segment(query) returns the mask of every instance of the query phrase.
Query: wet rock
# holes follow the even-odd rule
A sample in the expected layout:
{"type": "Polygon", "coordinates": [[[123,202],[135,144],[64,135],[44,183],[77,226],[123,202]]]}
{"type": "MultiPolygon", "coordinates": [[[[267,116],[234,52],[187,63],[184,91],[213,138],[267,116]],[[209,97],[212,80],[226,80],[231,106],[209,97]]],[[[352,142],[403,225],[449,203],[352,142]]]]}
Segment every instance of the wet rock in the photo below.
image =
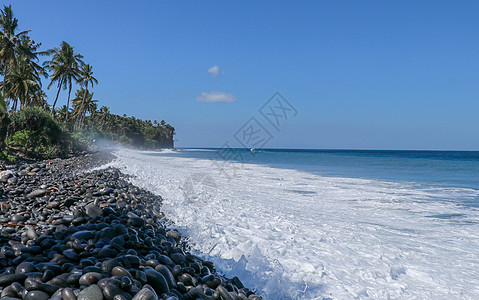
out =
{"type": "Polygon", "coordinates": [[[0,276],[0,286],[5,287],[15,282],[23,283],[23,282],[28,276],[24,274],[12,274],[8,275],[4,275],[0,276]]]}
{"type": "Polygon", "coordinates": [[[50,295],[56,292],[60,287],[41,282],[32,278],[27,278],[25,281],[25,288],[29,291],[35,290],[39,290],[44,292],[50,295]]]}
{"type": "Polygon", "coordinates": [[[89,217],[94,218],[98,217],[98,216],[102,215],[102,211],[101,208],[93,204],[88,204],[90,205],[87,205],[85,209],[86,209],[86,213],[89,217]]]}
{"type": "Polygon", "coordinates": [[[157,294],[168,293],[169,291],[168,283],[162,274],[152,269],[146,269],[145,272],[147,279],[148,284],[154,289],[157,294]]]}
{"type": "Polygon", "coordinates": [[[101,290],[97,285],[93,284],[84,289],[78,294],[77,299],[80,300],[102,300],[103,298],[103,294],[101,290]]]}
{"type": "Polygon", "coordinates": [[[64,288],[62,291],[61,295],[63,299],[64,300],[77,300],[77,298],[72,289],[73,288],[64,288]]]}
{"type": "Polygon", "coordinates": [[[30,198],[40,197],[44,196],[47,192],[47,190],[45,189],[39,189],[35,190],[28,194],[27,197],[30,198]]]}
{"type": "Polygon", "coordinates": [[[144,288],[133,297],[133,300],[158,300],[158,296],[151,291],[150,289],[144,288]]]}
{"type": "Polygon", "coordinates": [[[101,274],[94,272],[90,272],[83,275],[79,278],[79,284],[82,285],[88,286],[92,284],[96,284],[101,278],[101,274]]]}
{"type": "Polygon", "coordinates": [[[50,297],[47,293],[40,291],[29,291],[23,299],[26,300],[46,300],[50,299],[50,297]]]}
{"type": "Polygon", "coordinates": [[[95,235],[94,232],[85,230],[81,231],[79,231],[73,234],[71,237],[72,240],[75,239],[87,241],[94,238],[95,235]]]}

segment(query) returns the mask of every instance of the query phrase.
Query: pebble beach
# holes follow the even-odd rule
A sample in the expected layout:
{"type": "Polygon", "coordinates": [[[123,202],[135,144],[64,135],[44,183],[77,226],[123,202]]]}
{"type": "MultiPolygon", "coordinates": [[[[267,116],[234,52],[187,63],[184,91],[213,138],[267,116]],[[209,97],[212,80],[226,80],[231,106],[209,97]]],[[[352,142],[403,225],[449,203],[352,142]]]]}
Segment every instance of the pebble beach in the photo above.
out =
{"type": "Polygon", "coordinates": [[[88,171],[110,162],[114,157],[111,153],[95,152],[71,158],[12,165],[0,165],[0,300],[41,300],[45,299],[86,300],[112,299],[116,300],[191,299],[262,299],[252,291],[245,287],[237,277],[227,278],[218,273],[213,263],[190,253],[188,243],[165,217],[161,210],[162,198],[128,183],[128,178],[115,168],[88,171]]]}

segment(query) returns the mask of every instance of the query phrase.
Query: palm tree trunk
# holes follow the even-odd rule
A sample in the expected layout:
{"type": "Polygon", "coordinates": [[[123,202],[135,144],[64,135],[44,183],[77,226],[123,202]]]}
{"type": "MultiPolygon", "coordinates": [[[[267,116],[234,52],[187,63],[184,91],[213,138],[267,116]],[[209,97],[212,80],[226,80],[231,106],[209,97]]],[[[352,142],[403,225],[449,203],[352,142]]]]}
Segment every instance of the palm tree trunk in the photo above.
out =
{"type": "Polygon", "coordinates": [[[51,111],[52,115],[53,115],[55,111],[55,106],[57,102],[63,81],[63,78],[61,78],[59,83],[58,85],[58,89],[54,103],[53,102],[52,113],[51,111]]]}
{"type": "Polygon", "coordinates": [[[71,82],[70,82],[68,94],[67,105],[66,116],[65,121],[65,125],[68,121],[68,115],[69,105],[70,97],[72,86],[71,82]]]}
{"type": "Polygon", "coordinates": [[[86,112],[84,105],[85,106],[86,97],[88,93],[88,80],[85,84],[85,91],[82,102],[82,110],[80,126],[83,127],[83,118],[86,112]]]}
{"type": "Polygon", "coordinates": [[[4,71],[4,77],[2,89],[2,95],[5,100],[6,90],[6,84],[7,68],[7,64],[5,64],[4,71]]]}

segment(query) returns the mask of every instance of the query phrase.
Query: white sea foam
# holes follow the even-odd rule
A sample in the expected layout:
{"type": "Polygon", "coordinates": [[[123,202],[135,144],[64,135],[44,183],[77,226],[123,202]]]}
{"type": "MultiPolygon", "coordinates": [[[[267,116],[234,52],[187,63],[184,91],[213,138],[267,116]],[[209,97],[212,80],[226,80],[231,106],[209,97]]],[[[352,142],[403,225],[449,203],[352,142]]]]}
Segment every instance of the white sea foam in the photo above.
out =
{"type": "Polygon", "coordinates": [[[209,160],[150,155],[129,150],[121,150],[116,153],[119,158],[110,164],[133,176],[132,182],[164,197],[163,209],[169,219],[173,221],[182,233],[190,237],[190,243],[208,259],[214,261],[218,268],[227,275],[238,276],[247,287],[254,287],[267,299],[320,299],[327,296],[336,299],[458,299],[475,299],[479,294],[479,214],[476,209],[459,205],[446,199],[478,199],[478,191],[469,189],[424,187],[418,185],[352,178],[324,177],[294,170],[270,168],[266,166],[247,164],[226,165],[223,170],[209,160]],[[237,170],[232,180],[224,174],[237,170]]]}

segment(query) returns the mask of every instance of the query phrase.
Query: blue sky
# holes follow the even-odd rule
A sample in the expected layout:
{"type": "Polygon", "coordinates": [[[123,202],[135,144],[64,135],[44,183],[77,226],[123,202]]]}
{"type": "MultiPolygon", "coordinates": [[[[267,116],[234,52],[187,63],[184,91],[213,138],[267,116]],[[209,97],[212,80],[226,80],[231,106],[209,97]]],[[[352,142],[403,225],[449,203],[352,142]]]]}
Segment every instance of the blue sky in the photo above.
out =
{"type": "MultiPolygon", "coordinates": [[[[91,64],[100,84],[94,88],[94,97],[114,113],[133,115],[139,118],[165,120],[176,127],[179,147],[219,147],[228,140],[235,146],[233,134],[254,116],[273,137],[265,147],[376,149],[440,149],[479,150],[479,1],[165,1],[55,1],[22,0],[1,2],[11,3],[22,29],[30,29],[32,38],[43,43],[44,49],[57,46],[65,39],[91,64]],[[297,109],[297,116],[288,118],[277,131],[257,111],[277,90],[297,109]]],[[[60,95],[59,104],[66,104],[66,91],[60,95]]],[[[53,103],[55,90],[48,90],[49,101],[53,103]]]]}

